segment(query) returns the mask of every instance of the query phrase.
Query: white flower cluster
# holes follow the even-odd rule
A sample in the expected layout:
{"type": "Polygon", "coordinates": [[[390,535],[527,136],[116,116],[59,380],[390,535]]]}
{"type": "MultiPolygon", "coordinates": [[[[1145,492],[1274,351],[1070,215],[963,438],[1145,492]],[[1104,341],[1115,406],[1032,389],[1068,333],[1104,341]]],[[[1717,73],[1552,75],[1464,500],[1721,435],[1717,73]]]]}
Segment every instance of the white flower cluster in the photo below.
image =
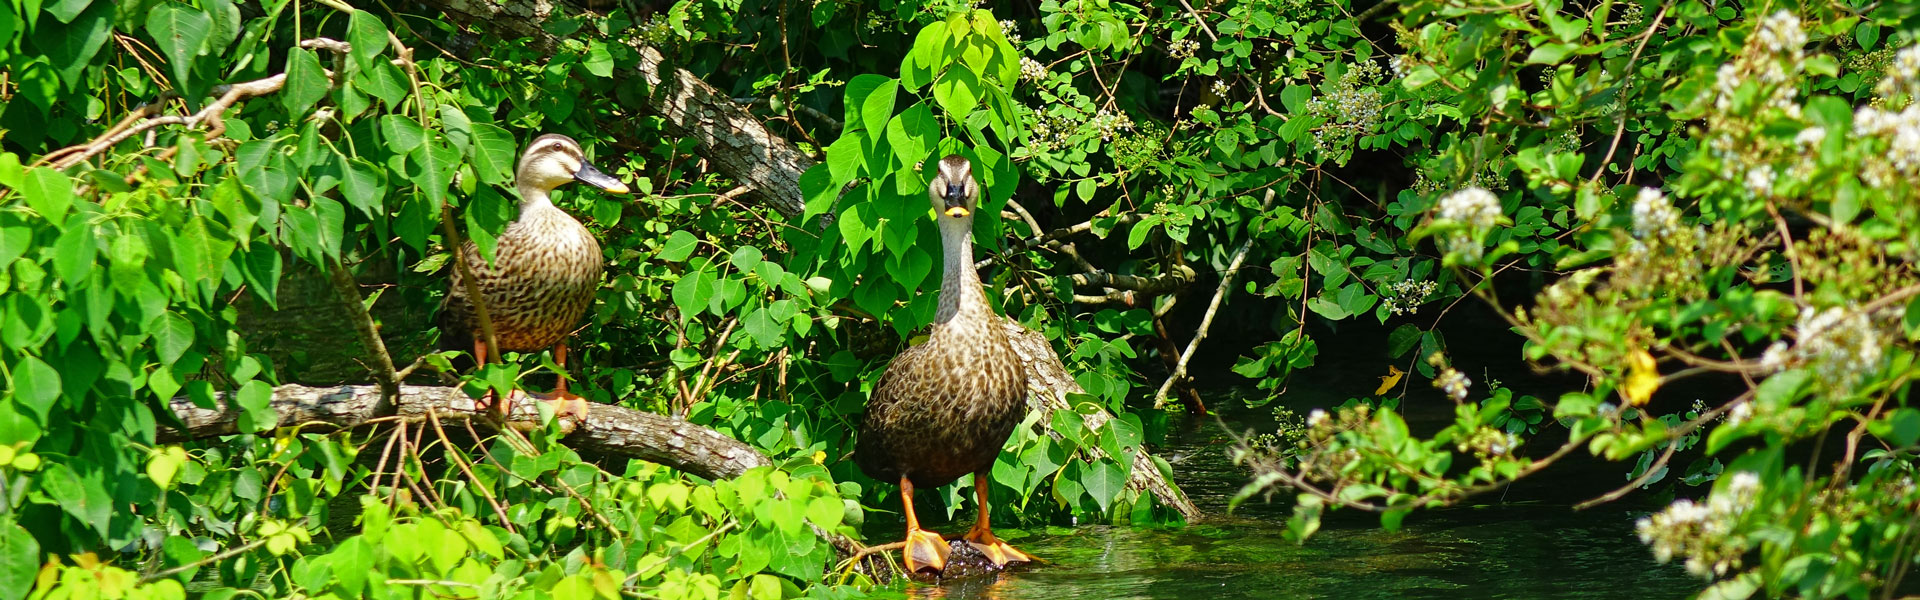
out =
{"type": "Polygon", "coordinates": [[[1017,46],[1022,43],[1023,39],[1018,32],[1017,23],[1011,20],[1001,20],[999,23],[1009,44],[1017,46]]]}
{"type": "MultiPolygon", "coordinates": [[[[1855,112],[1853,127],[1859,135],[1885,138],[1888,142],[1887,152],[1862,164],[1862,177],[1869,185],[1882,188],[1907,186],[1920,175],[1920,102],[1909,102],[1905,109],[1898,112],[1884,110],[1871,106],[1862,107],[1855,112]]],[[[1916,45],[1908,51],[1920,48],[1916,45]]]]}
{"type": "Polygon", "coordinates": [[[1752,167],[1747,171],[1744,183],[1747,190],[1757,196],[1763,197],[1770,195],[1775,177],[1775,169],[1770,165],[1757,165],[1752,167]]]}
{"type": "Polygon", "coordinates": [[[1797,357],[1806,361],[1825,385],[1843,391],[1849,390],[1863,376],[1873,373],[1881,367],[1884,355],[1885,337],[1868,314],[1843,307],[1835,307],[1816,312],[1811,306],[1801,312],[1797,326],[1799,341],[1794,350],[1797,357]]]}
{"type": "Polygon", "coordinates": [[[1634,237],[1642,241],[1666,239],[1680,232],[1680,213],[1659,188],[1644,187],[1638,193],[1632,207],[1632,228],[1634,237]]]}
{"type": "Polygon", "coordinates": [[[1436,281],[1427,281],[1403,280],[1386,285],[1387,294],[1385,305],[1393,315],[1414,314],[1427,297],[1432,294],[1437,287],[1436,281]]]}
{"type": "Polygon", "coordinates": [[[1183,39],[1170,42],[1169,47],[1169,55],[1176,59],[1184,59],[1194,57],[1200,46],[1196,40],[1190,39],[1183,39]]]}
{"type": "Polygon", "coordinates": [[[1389,67],[1395,79],[1405,77],[1410,70],[1417,64],[1414,58],[1404,55],[1399,55],[1390,59],[1389,67]]]}
{"type": "Polygon", "coordinates": [[[1916,100],[1920,100],[1920,45],[1904,48],[1896,54],[1891,64],[1884,70],[1885,76],[1876,84],[1875,91],[1881,97],[1890,99],[1897,95],[1906,94],[1910,106],[1916,100]]]}
{"type": "Polygon", "coordinates": [[[1642,542],[1651,546],[1657,560],[1664,563],[1679,557],[1685,557],[1687,570],[1697,576],[1709,579],[1725,575],[1730,569],[1739,567],[1747,546],[1744,537],[1733,535],[1739,519],[1751,508],[1761,486],[1759,476],[1749,470],[1730,474],[1724,488],[1710,495],[1705,505],[1686,499],[1678,500],[1661,512],[1639,520],[1636,525],[1636,533],[1642,542]]]}
{"type": "Polygon", "coordinates": [[[1480,235],[1493,227],[1501,215],[1501,205],[1498,198],[1484,188],[1468,187],[1442,198],[1439,205],[1439,218],[1466,224],[1471,231],[1455,231],[1447,237],[1443,249],[1450,252],[1459,252],[1471,261],[1477,261],[1482,256],[1484,249],[1479,242],[1480,235]]]}
{"type": "Polygon", "coordinates": [[[1023,56],[1020,61],[1021,73],[1021,79],[1031,81],[1038,81],[1044,79],[1047,74],[1047,69],[1044,64],[1030,57],[1023,56]]]}
{"type": "Polygon", "coordinates": [[[1210,91],[1216,96],[1224,98],[1232,87],[1223,80],[1217,79],[1213,81],[1210,87],[1210,91]]]}
{"type": "Polygon", "coordinates": [[[1722,66],[1717,73],[1715,107],[1723,111],[1731,110],[1735,94],[1746,81],[1754,81],[1770,89],[1769,105],[1784,110],[1797,119],[1801,106],[1796,102],[1797,92],[1795,86],[1787,85],[1795,74],[1803,67],[1807,37],[1799,18],[1790,11],[1783,10],[1764,18],[1752,36],[1748,39],[1746,48],[1735,60],[1722,66]]]}
{"type": "Polygon", "coordinates": [[[1455,401],[1460,402],[1465,400],[1471,380],[1459,371],[1451,367],[1446,367],[1432,382],[1433,386],[1441,389],[1455,401]]]}
{"type": "Polygon", "coordinates": [[[1326,410],[1319,408],[1314,408],[1309,414],[1305,424],[1309,427],[1319,427],[1327,425],[1330,420],[1329,414],[1326,410]]]}
{"type": "Polygon", "coordinates": [[[1383,68],[1374,60],[1364,60],[1357,63],[1336,82],[1333,91],[1307,102],[1308,113],[1327,119],[1323,134],[1315,138],[1316,146],[1323,152],[1336,152],[1350,144],[1359,137],[1372,133],[1379,126],[1384,114],[1381,92],[1373,85],[1383,76],[1383,68]]]}
{"type": "Polygon", "coordinates": [[[1134,125],[1129,116],[1123,112],[1116,113],[1101,109],[1094,117],[1091,124],[1099,133],[1103,141],[1111,141],[1120,131],[1133,131],[1134,125]]]}

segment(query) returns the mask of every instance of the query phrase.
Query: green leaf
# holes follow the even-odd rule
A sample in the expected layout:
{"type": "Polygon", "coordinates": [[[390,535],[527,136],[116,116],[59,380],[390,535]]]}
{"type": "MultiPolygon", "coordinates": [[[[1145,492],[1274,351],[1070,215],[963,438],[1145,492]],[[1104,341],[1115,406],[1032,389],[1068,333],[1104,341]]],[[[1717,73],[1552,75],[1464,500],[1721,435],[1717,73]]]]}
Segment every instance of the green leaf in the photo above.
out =
{"type": "Polygon", "coordinates": [[[418,123],[411,118],[403,115],[391,114],[380,117],[379,128],[388,149],[396,154],[407,154],[425,143],[427,136],[426,130],[418,123]]]}
{"type": "Polygon", "coordinates": [[[1526,64],[1558,64],[1567,56],[1580,47],[1576,45],[1564,43],[1548,43],[1537,47],[1529,54],[1526,60],[1526,64]]]}
{"type": "Polygon", "coordinates": [[[1107,461],[1101,461],[1095,464],[1090,464],[1083,472],[1081,482],[1087,494],[1093,498],[1102,511],[1106,511],[1124,488],[1127,475],[1120,465],[1107,461]]]}
{"type": "Polygon", "coordinates": [[[13,382],[13,397],[34,413],[41,423],[45,423],[52,407],[62,394],[62,382],[58,372],[35,356],[24,356],[12,366],[13,382]]]}
{"type": "Polygon", "coordinates": [[[64,217],[72,205],[74,197],[73,183],[70,178],[58,171],[50,168],[29,169],[22,189],[28,206],[36,213],[56,225],[64,222],[64,217]]]}
{"type": "Polygon", "coordinates": [[[449,146],[442,139],[431,139],[409,154],[420,170],[415,182],[424,194],[432,203],[432,208],[437,211],[448,198],[448,188],[458,167],[461,156],[459,151],[449,146]]]}
{"type": "Polygon", "coordinates": [[[692,234],[682,230],[676,230],[669,237],[662,247],[658,256],[662,259],[671,262],[683,262],[697,249],[698,241],[692,234]]]}
{"type": "Polygon", "coordinates": [[[861,101],[860,107],[861,123],[870,132],[867,138],[879,139],[879,130],[891,121],[899,86],[898,82],[892,79],[886,79],[877,84],[861,101]]]}
{"type": "Polygon", "coordinates": [[[370,219],[385,213],[384,198],[386,192],[383,170],[358,157],[350,159],[341,156],[341,195],[351,204],[370,219]]]}
{"type": "Polygon", "coordinates": [[[762,251],[752,246],[744,246],[731,253],[730,262],[741,272],[749,272],[758,267],[763,258],[762,251]]]}
{"type": "Polygon", "coordinates": [[[1416,346],[1422,332],[1418,326],[1408,323],[1400,326],[1390,333],[1388,340],[1388,357],[1399,359],[1416,346]]]}
{"type": "Polygon", "coordinates": [[[279,95],[282,102],[292,116],[304,115],[315,103],[326,96],[330,83],[319,62],[318,57],[310,50],[296,47],[289,49],[286,64],[286,77],[284,86],[279,95]]]}
{"type": "Polygon", "coordinates": [[[933,91],[935,98],[951,119],[962,119],[969,115],[978,107],[980,100],[985,94],[982,83],[972,71],[962,68],[953,68],[947,70],[934,85],[933,91]]]}
{"type": "Polygon", "coordinates": [[[364,70],[373,68],[375,59],[389,46],[388,30],[378,17],[365,10],[357,10],[350,15],[347,36],[351,49],[351,57],[359,68],[364,70]]]}
{"type": "Polygon", "coordinates": [[[581,64],[592,74],[599,77],[610,77],[614,68],[614,60],[605,43],[597,40],[590,41],[585,57],[581,64]]]}
{"type": "Polygon", "coordinates": [[[517,143],[511,133],[501,127],[488,123],[472,123],[472,163],[478,176],[487,184],[502,185],[511,183],[515,170],[517,143]]]}
{"type": "Polygon", "coordinates": [[[38,29],[36,42],[48,55],[56,60],[59,78],[70,87],[82,85],[95,56],[112,36],[114,10],[111,2],[103,2],[91,7],[81,4],[84,9],[67,25],[43,25],[38,29]]]}
{"type": "Polygon", "coordinates": [[[0,526],[0,600],[19,600],[25,597],[33,587],[40,565],[40,545],[36,539],[18,524],[8,523],[0,526]]]}
{"type": "Polygon", "coordinates": [[[46,13],[52,15],[61,23],[70,23],[84,10],[92,4],[94,0],[56,0],[53,4],[45,6],[46,13]]]}
{"type": "MultiPolygon", "coordinates": [[[[161,50],[169,59],[175,78],[174,82],[177,87],[185,87],[189,84],[192,62],[208,38],[213,25],[212,18],[204,12],[176,2],[164,2],[153,7],[147,16],[146,28],[161,50]]],[[[311,58],[311,52],[296,48],[294,52],[306,52],[311,58]]]]}
{"type": "Polygon", "coordinates": [[[54,270],[63,282],[70,286],[82,286],[95,269],[99,236],[92,226],[79,224],[87,218],[83,215],[77,215],[68,221],[72,226],[55,242],[53,264],[54,270]]]}
{"type": "Polygon", "coordinates": [[[83,477],[63,462],[54,462],[41,473],[40,489],[58,504],[61,509],[79,521],[92,527],[94,531],[103,537],[107,535],[113,507],[102,482],[97,476],[83,477]]]}
{"type": "Polygon", "coordinates": [[[150,326],[159,356],[163,365],[172,365],[191,347],[195,338],[195,331],[192,323],[186,318],[172,312],[168,312],[160,314],[150,326]]]}
{"type": "Polygon", "coordinates": [[[266,381],[252,380],[245,383],[233,396],[233,401],[243,411],[238,420],[239,430],[244,433],[256,433],[271,429],[277,424],[278,416],[271,408],[272,388],[266,381]]]}

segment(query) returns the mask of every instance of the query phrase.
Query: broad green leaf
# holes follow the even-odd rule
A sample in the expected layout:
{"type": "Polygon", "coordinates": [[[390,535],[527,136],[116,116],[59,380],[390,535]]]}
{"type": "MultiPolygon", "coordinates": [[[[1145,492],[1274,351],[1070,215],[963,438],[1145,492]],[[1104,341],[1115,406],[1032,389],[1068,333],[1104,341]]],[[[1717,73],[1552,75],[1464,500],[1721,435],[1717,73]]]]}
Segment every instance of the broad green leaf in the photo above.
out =
{"type": "Polygon", "coordinates": [[[67,464],[55,461],[43,471],[40,478],[40,489],[56,502],[60,508],[77,520],[92,527],[95,532],[103,536],[107,535],[113,507],[102,482],[98,476],[82,476],[67,464]]]}
{"type": "Polygon", "coordinates": [[[238,407],[242,411],[238,421],[239,430],[244,433],[255,433],[271,429],[277,424],[278,416],[271,406],[272,388],[266,381],[253,380],[245,383],[234,394],[232,398],[233,405],[238,407]]]}
{"type": "Polygon", "coordinates": [[[95,0],[56,0],[52,4],[44,6],[46,13],[52,15],[61,23],[71,23],[78,15],[92,4],[95,0]]]}
{"type": "Polygon", "coordinates": [[[898,82],[892,79],[887,79],[878,83],[871,93],[861,100],[861,110],[862,124],[868,131],[868,139],[880,139],[881,130],[892,119],[899,86],[898,82]]]}
{"type": "Polygon", "coordinates": [[[935,83],[933,89],[935,98],[950,118],[960,119],[970,115],[979,104],[980,100],[985,94],[982,84],[978,78],[972,71],[962,68],[951,68],[935,83]]]}
{"type": "Polygon", "coordinates": [[[1417,344],[1422,332],[1418,326],[1408,323],[1398,327],[1389,335],[1387,351],[1390,358],[1400,358],[1417,344]]]}
{"type": "Polygon", "coordinates": [[[514,175],[517,144],[511,133],[501,127],[488,123],[473,123],[471,155],[476,174],[487,184],[502,185],[511,183],[514,175]]]}
{"type": "Polygon", "coordinates": [[[660,250],[659,257],[664,260],[671,262],[683,262],[697,249],[698,241],[692,234],[682,230],[676,230],[669,237],[660,250]]]}
{"type": "Polygon", "coordinates": [[[40,545],[34,536],[16,523],[0,524],[0,600],[18,600],[25,597],[34,586],[36,575],[40,568],[40,545]]]}
{"type": "Polygon", "coordinates": [[[1081,481],[1087,494],[1093,498],[1103,512],[1108,510],[1125,485],[1127,475],[1120,465],[1107,461],[1101,461],[1095,464],[1091,464],[1084,470],[1081,481]]]}
{"type": "Polygon", "coordinates": [[[374,68],[374,61],[389,46],[388,31],[379,18],[365,10],[357,10],[350,15],[347,36],[351,49],[351,57],[362,71],[374,68]]]}
{"type": "Polygon", "coordinates": [[[69,222],[68,230],[62,234],[54,246],[53,265],[55,273],[69,286],[83,286],[96,267],[99,238],[93,226],[84,223],[87,217],[83,215],[75,215],[69,222]]]}
{"type": "Polygon", "coordinates": [[[195,332],[192,322],[184,317],[172,312],[166,312],[157,317],[148,326],[154,337],[156,349],[163,365],[172,365],[191,347],[195,338],[195,332]]]}
{"type": "Polygon", "coordinates": [[[13,384],[13,397],[33,412],[41,423],[46,423],[49,412],[62,393],[62,382],[58,372],[37,357],[24,356],[12,366],[13,384]]]}
{"type": "Polygon", "coordinates": [[[406,154],[423,145],[427,139],[427,132],[419,123],[404,115],[390,114],[380,118],[379,127],[388,149],[396,154],[406,154]]]}
{"type": "Polygon", "coordinates": [[[742,273],[753,271],[760,265],[763,255],[759,249],[752,246],[744,246],[735,250],[730,256],[730,263],[742,273]]]}
{"type": "MultiPolygon", "coordinates": [[[[190,77],[193,59],[198,55],[209,36],[213,25],[212,18],[204,12],[183,4],[174,2],[162,2],[151,9],[146,18],[146,29],[169,60],[173,71],[176,86],[185,88],[191,81],[190,77]]],[[[311,59],[311,52],[296,48],[293,53],[306,52],[311,59]]],[[[313,64],[317,70],[317,61],[313,64]]]]}
{"type": "Polygon", "coordinates": [[[358,157],[349,159],[341,155],[341,195],[352,205],[370,218],[385,214],[384,199],[386,192],[384,177],[385,171],[358,157]]]}
{"type": "Polygon", "coordinates": [[[927,103],[923,100],[909,107],[887,123],[886,134],[893,151],[901,164],[911,168],[927,158],[929,148],[938,140],[941,134],[938,122],[927,103]]]}
{"type": "Polygon", "coordinates": [[[610,77],[614,68],[614,60],[605,43],[598,40],[593,40],[589,44],[585,57],[581,64],[592,74],[599,77],[610,77]]]}
{"type": "Polygon", "coordinates": [[[414,181],[430,201],[435,210],[448,199],[448,188],[452,181],[453,175],[459,165],[460,153],[448,145],[441,139],[429,139],[426,143],[412,152],[410,156],[420,170],[414,181]]]}
{"type": "Polygon", "coordinates": [[[54,224],[64,223],[66,214],[74,201],[73,181],[59,171],[49,168],[36,168],[28,171],[21,191],[25,196],[27,204],[33,211],[54,224]]]}
{"type": "Polygon", "coordinates": [[[111,2],[97,2],[92,6],[80,5],[84,8],[66,25],[47,24],[40,27],[36,34],[36,42],[55,62],[59,77],[70,88],[83,84],[87,70],[100,50],[112,36],[114,11],[111,2]]]}

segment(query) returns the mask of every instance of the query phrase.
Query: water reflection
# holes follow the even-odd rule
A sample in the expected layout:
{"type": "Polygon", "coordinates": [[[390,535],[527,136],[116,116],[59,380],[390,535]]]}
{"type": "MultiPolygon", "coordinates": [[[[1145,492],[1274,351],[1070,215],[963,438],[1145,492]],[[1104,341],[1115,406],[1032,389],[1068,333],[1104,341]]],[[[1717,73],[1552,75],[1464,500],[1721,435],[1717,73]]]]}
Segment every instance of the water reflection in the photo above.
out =
{"type": "Polygon", "coordinates": [[[1632,521],[1640,515],[1625,508],[1602,508],[1576,514],[1563,503],[1446,509],[1415,513],[1398,532],[1382,531],[1370,516],[1346,512],[1331,516],[1317,535],[1302,547],[1283,539],[1289,504],[1252,502],[1225,516],[1224,503],[1245,480],[1245,474],[1230,463],[1222,450],[1227,437],[1218,424],[1208,423],[1178,431],[1163,452],[1183,457],[1176,467],[1183,488],[1214,517],[1197,525],[1176,529],[1094,526],[1059,528],[1008,541],[1052,563],[1018,570],[1000,576],[906,588],[902,593],[910,597],[996,600],[1086,598],[1190,600],[1328,598],[1682,598],[1703,585],[1673,565],[1658,565],[1632,535],[1632,521]]]}

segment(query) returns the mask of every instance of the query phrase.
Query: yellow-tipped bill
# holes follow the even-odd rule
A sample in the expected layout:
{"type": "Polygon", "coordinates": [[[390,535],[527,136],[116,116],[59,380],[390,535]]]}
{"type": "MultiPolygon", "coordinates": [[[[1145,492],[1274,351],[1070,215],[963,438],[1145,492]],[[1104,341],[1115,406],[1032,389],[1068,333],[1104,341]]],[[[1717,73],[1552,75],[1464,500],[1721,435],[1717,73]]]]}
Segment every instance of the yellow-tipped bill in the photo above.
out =
{"type": "Polygon", "coordinates": [[[964,217],[969,215],[970,213],[965,207],[949,207],[945,212],[946,215],[952,217],[964,217]]]}

